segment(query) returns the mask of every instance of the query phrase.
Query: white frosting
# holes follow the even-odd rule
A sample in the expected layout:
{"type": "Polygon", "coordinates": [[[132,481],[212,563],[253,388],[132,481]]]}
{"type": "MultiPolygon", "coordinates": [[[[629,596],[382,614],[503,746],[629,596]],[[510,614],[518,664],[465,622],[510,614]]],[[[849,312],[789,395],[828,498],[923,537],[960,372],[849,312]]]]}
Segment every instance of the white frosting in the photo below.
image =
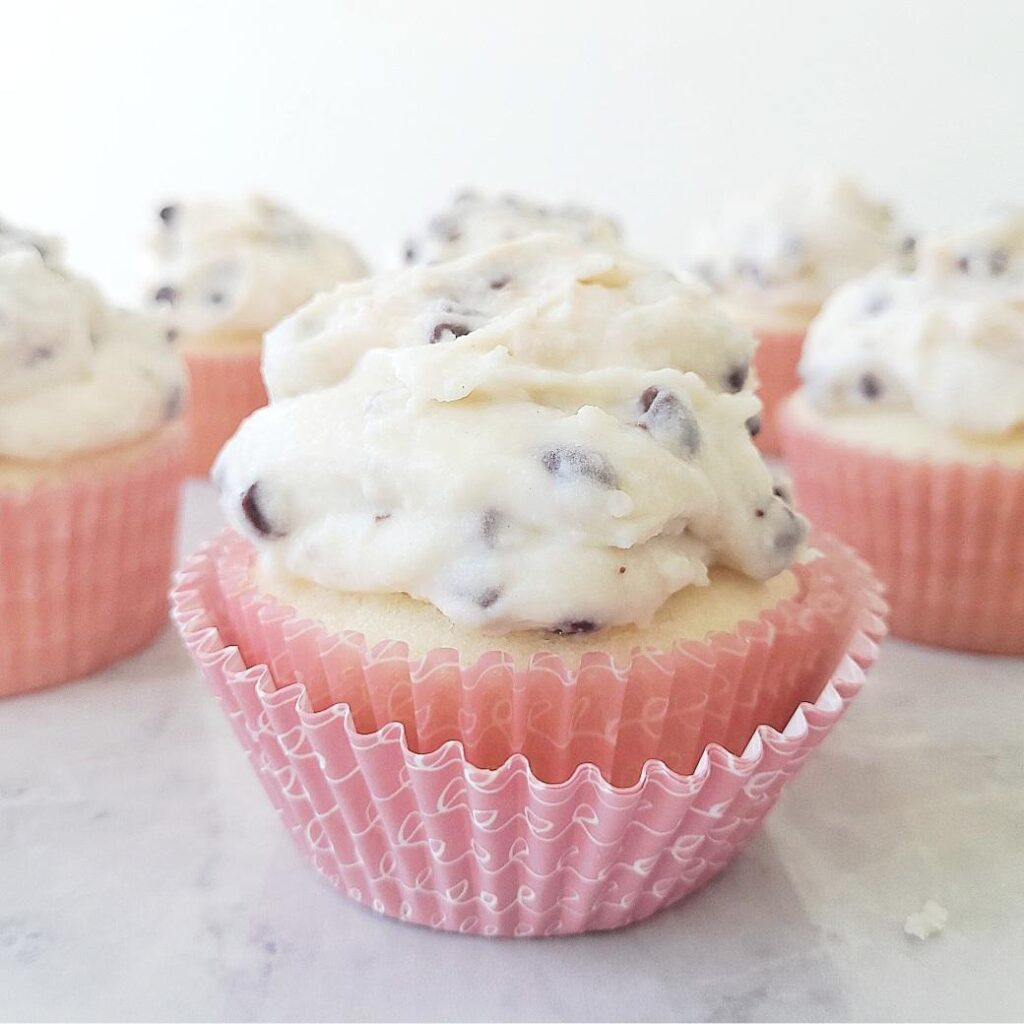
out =
{"type": "Polygon", "coordinates": [[[577,633],[616,624],[647,623],[664,600],[684,586],[706,584],[708,566],[729,566],[759,580],[778,574],[795,559],[807,527],[774,490],[745,425],[760,407],[749,391],[735,394],[722,391],[722,382],[737,356],[749,357],[751,339],[725,319],[703,285],[688,283],[627,257],[592,252],[569,240],[548,235],[478,253],[463,260],[337,290],[292,319],[315,315],[316,333],[299,331],[295,344],[268,347],[272,403],[246,420],[213,468],[224,510],[235,527],[251,536],[274,572],[284,572],[342,591],[404,593],[431,602],[457,624],[494,633],[534,628],[577,633]],[[456,314],[476,329],[462,336],[436,331],[442,294],[477,311],[456,314]],[[315,359],[297,338],[318,338],[315,359]],[[368,352],[350,369],[357,354],[374,338],[380,346],[368,352]],[[497,290],[489,284],[500,271],[509,281],[497,290]]]}
{"type": "Polygon", "coordinates": [[[160,318],[109,307],[93,285],[73,275],[59,263],[59,244],[23,232],[0,229],[0,457],[34,460],[51,460],[117,445],[140,437],[180,412],[184,383],[183,366],[168,339],[167,327],[160,318]]]}
{"type": "Polygon", "coordinates": [[[340,236],[318,229],[289,210],[257,196],[236,204],[205,202],[174,203],[162,208],[154,248],[160,263],[159,278],[152,287],[155,300],[171,303],[175,325],[188,334],[221,331],[261,333],[320,291],[367,274],[366,266],[350,244],[340,236]]]}
{"type": "Polygon", "coordinates": [[[907,408],[939,426],[972,434],[997,434],[1024,426],[1024,208],[1000,212],[972,229],[921,241],[916,271],[903,277],[881,271],[844,286],[828,301],[809,331],[800,369],[810,400],[821,409],[907,408]]]}
{"type": "Polygon", "coordinates": [[[365,351],[375,347],[419,347],[467,333],[489,346],[504,345],[517,358],[553,369],[578,370],[620,366],[653,369],[665,367],[696,371],[715,390],[736,390],[744,385],[755,342],[750,332],[734,323],[704,285],[691,279],[682,281],[660,267],[620,251],[594,249],[563,236],[547,234],[501,245],[446,263],[414,268],[341,286],[316,298],[267,334],[264,347],[264,374],[271,397],[278,398],[333,384],[348,374],[365,351]]]}
{"type": "Polygon", "coordinates": [[[433,218],[423,233],[407,241],[404,254],[406,263],[433,263],[452,259],[502,243],[523,238],[538,232],[563,234],[586,245],[616,247],[621,240],[621,230],[614,220],[578,205],[544,206],[510,195],[486,198],[471,191],[458,196],[447,210],[433,218]]]}
{"type": "Polygon", "coordinates": [[[743,319],[757,326],[802,327],[836,287],[895,257],[903,244],[913,244],[897,235],[888,206],[871,199],[851,181],[828,171],[810,171],[790,180],[774,182],[755,194],[737,198],[725,207],[718,222],[698,229],[690,245],[685,265],[708,281],[743,319]]]}

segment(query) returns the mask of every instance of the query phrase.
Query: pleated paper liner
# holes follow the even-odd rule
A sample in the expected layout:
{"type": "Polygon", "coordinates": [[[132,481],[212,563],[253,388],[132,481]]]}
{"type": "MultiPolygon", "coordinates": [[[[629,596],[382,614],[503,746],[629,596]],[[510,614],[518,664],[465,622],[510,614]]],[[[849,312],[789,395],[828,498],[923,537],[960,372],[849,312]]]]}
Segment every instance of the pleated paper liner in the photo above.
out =
{"type": "Polygon", "coordinates": [[[0,696],[32,690],[81,677],[136,651],[151,641],[167,622],[167,585],[170,575],[184,462],[185,428],[181,425],[164,430],[130,458],[88,474],[71,472],[67,479],[41,483],[25,493],[0,488],[0,696]]]}
{"type": "Polygon", "coordinates": [[[753,360],[753,366],[758,382],[757,393],[762,402],[761,429],[755,440],[759,450],[768,455],[779,455],[781,451],[781,440],[778,421],[778,412],[782,402],[799,387],[798,366],[804,340],[804,331],[777,331],[757,330],[758,345],[753,360]]]}
{"type": "Polygon", "coordinates": [[[440,651],[412,660],[400,642],[369,647],[355,634],[332,637],[256,592],[248,581],[253,550],[228,532],[200,549],[178,576],[172,595],[174,619],[292,836],[322,875],[349,896],[385,914],[422,925],[490,935],[539,935],[616,928],[641,919],[689,894],[719,871],[747,841],[790,778],[859,691],[884,629],[884,604],[870,571],[846,548],[823,537],[824,557],[798,568],[800,594],[735,632],[661,654],[636,654],[626,669],[595,653],[575,671],[546,654],[518,667],[497,653],[461,668],[454,652],[440,651]]]}
{"type": "Polygon", "coordinates": [[[188,411],[189,441],[186,472],[191,476],[206,476],[219,451],[248,415],[267,404],[267,397],[260,369],[260,348],[255,346],[252,351],[218,353],[214,351],[184,352],[189,373],[190,401],[188,411]]]}
{"type": "Polygon", "coordinates": [[[996,464],[945,463],[894,457],[823,436],[793,414],[784,415],[785,456],[802,510],[817,524],[853,546],[873,566],[886,587],[891,610],[891,629],[895,635],[924,643],[963,650],[1005,654],[1024,654],[1024,469],[996,464]]]}

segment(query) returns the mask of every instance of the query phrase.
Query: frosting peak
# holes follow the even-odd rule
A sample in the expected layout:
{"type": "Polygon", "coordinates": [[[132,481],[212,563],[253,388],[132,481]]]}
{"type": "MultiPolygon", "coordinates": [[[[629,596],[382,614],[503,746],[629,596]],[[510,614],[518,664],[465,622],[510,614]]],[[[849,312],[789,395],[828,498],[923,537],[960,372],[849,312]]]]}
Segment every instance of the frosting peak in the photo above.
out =
{"type": "Polygon", "coordinates": [[[175,322],[185,332],[229,331],[261,333],[319,291],[366,274],[366,266],[350,244],[340,236],[318,229],[293,212],[263,197],[254,197],[238,203],[176,202],[162,207],[158,212],[159,226],[152,244],[160,264],[160,278],[153,288],[154,300],[170,304],[175,322]]]}
{"type": "Polygon", "coordinates": [[[973,434],[998,434],[1024,426],[1024,207],[997,212],[971,228],[921,240],[915,271],[902,276],[882,270],[838,289],[808,333],[800,370],[810,399],[822,409],[864,408],[872,406],[909,408],[940,426],[973,434]]]}
{"type": "Polygon", "coordinates": [[[759,580],[771,577],[792,563],[807,529],[773,481],[747,434],[759,401],[742,388],[751,337],[728,322],[707,289],[622,254],[600,253],[560,236],[537,236],[445,263],[339,289],[313,302],[268,338],[266,371],[272,403],[251,416],[222,452],[213,471],[229,521],[254,540],[272,567],[338,590],[401,593],[432,602],[456,623],[498,634],[531,627],[561,633],[587,632],[612,625],[647,622],[670,595],[684,586],[707,584],[709,565],[725,564],[759,580]]]}
{"type": "Polygon", "coordinates": [[[0,456],[29,460],[50,460],[109,447],[140,437],[180,411],[184,382],[183,369],[168,339],[166,326],[157,318],[110,307],[92,284],[71,274],[59,261],[60,245],[23,231],[4,228],[0,230],[0,456]]]}

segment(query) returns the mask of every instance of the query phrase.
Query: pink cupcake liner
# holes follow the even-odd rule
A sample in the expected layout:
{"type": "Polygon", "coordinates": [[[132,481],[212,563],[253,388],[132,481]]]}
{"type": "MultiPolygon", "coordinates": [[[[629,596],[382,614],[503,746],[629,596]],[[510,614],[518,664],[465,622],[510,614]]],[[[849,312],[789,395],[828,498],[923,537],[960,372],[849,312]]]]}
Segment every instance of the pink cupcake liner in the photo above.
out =
{"type": "Polygon", "coordinates": [[[186,472],[191,476],[206,476],[220,450],[248,415],[267,404],[268,400],[260,369],[260,349],[249,352],[219,354],[212,352],[185,352],[185,358],[189,374],[190,400],[186,415],[189,432],[186,472]]]}
{"type": "Polygon", "coordinates": [[[462,667],[455,652],[439,650],[412,660],[404,643],[369,645],[356,633],[333,636],[256,591],[249,581],[252,548],[227,532],[200,549],[181,570],[172,593],[173,616],[184,642],[216,694],[283,822],[316,869],[336,888],[379,912],[421,925],[487,935],[563,934],[622,927],[682,899],[720,871],[752,835],[788,780],[859,692],[884,630],[884,604],[869,570],[847,548],[824,538],[825,557],[797,568],[801,594],[736,630],[662,654],[635,653],[629,666],[616,667],[605,654],[588,655],[577,671],[545,653],[518,669],[507,656],[494,652],[462,667]]]}
{"type": "Polygon", "coordinates": [[[994,463],[974,465],[899,458],[826,437],[784,409],[782,420],[785,455],[802,510],[817,524],[856,548],[873,566],[886,587],[891,610],[891,629],[895,635],[928,644],[989,653],[1024,655],[1024,470],[994,463]]]}
{"type": "Polygon", "coordinates": [[[167,622],[166,590],[171,568],[184,462],[185,428],[180,424],[143,449],[138,458],[92,474],[74,475],[63,481],[44,482],[24,493],[0,488],[0,696],[33,690],[80,677],[127,656],[149,643],[167,622]]]}
{"type": "Polygon", "coordinates": [[[767,455],[780,455],[782,444],[779,429],[778,414],[781,403],[799,387],[798,365],[805,336],[803,331],[791,332],[757,330],[758,345],[753,360],[753,365],[758,381],[757,393],[762,402],[761,429],[754,441],[760,450],[767,455]]]}

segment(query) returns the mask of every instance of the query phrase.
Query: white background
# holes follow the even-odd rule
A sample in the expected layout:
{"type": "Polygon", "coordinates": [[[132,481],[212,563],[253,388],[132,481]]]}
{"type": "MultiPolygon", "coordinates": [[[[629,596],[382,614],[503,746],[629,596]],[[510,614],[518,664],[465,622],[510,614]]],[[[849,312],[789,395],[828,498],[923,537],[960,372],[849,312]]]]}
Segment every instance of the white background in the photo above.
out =
{"type": "Polygon", "coordinates": [[[620,214],[636,247],[677,260],[683,231],[729,191],[803,164],[827,162],[849,170],[924,227],[970,217],[994,200],[1024,201],[1024,3],[1009,1],[855,2],[563,2],[556,0],[357,2],[62,2],[0,2],[0,216],[68,236],[72,261],[129,300],[144,277],[142,242],[159,198],[265,190],[346,231],[381,266],[395,261],[403,237],[463,185],[519,191],[547,200],[578,198],[620,214]]]}

